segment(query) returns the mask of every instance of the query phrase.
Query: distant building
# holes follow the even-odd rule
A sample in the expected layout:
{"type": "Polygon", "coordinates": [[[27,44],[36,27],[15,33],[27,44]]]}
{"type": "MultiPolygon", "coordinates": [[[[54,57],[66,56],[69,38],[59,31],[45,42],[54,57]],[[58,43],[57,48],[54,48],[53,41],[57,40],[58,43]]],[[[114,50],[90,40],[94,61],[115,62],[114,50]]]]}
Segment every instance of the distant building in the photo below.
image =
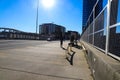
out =
{"type": "Polygon", "coordinates": [[[66,30],[66,28],[60,25],[59,25],[52,23],[45,23],[39,26],[39,33],[42,35],[49,36],[53,35],[57,38],[59,38],[60,33],[62,32],[64,34],[66,30]]]}
{"type": "Polygon", "coordinates": [[[75,39],[78,39],[80,38],[80,34],[76,31],[67,31],[65,35],[65,37],[67,40],[70,39],[71,35],[73,35],[77,38],[75,39]]]}
{"type": "Polygon", "coordinates": [[[63,28],[63,26],[51,23],[45,23],[39,26],[39,33],[42,34],[49,35],[54,34],[60,32],[66,33],[65,32],[66,30],[64,26],[63,28]]]}

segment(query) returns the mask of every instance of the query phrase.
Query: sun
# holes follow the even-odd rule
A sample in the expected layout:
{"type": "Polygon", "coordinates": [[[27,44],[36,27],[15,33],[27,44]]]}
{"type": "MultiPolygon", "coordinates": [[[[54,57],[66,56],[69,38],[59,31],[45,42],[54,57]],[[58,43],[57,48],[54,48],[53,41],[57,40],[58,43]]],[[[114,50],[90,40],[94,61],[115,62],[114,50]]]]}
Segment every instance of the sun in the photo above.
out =
{"type": "Polygon", "coordinates": [[[42,5],[46,8],[52,8],[55,4],[55,0],[41,0],[42,5]]]}

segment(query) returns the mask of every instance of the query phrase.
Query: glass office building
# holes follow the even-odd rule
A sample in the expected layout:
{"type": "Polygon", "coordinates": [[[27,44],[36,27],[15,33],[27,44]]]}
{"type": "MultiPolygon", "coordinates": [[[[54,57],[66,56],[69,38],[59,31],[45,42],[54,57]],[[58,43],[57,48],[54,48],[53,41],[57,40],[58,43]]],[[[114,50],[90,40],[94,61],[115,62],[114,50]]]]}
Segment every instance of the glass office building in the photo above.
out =
{"type": "MultiPolygon", "coordinates": [[[[93,21],[93,17],[97,17],[97,16],[100,12],[105,4],[103,4],[103,0],[97,1],[99,0],[83,0],[83,16],[82,23],[82,27],[83,33],[85,31],[89,24],[93,21]],[[95,11],[95,16],[93,16],[94,12],[93,14],[93,8],[96,4],[95,11]],[[99,2],[98,3],[98,4],[95,3],[99,2]],[[88,22],[88,20],[89,20],[89,21],[88,22]]],[[[104,0],[106,1],[108,0],[104,0]]]]}
{"type": "Polygon", "coordinates": [[[86,28],[86,24],[89,17],[95,4],[97,0],[92,0],[94,2],[91,2],[91,0],[87,0],[83,0],[83,13],[82,26],[82,28],[83,32],[86,28]]]}
{"type": "Polygon", "coordinates": [[[39,33],[41,34],[48,35],[60,33],[60,32],[65,33],[66,29],[66,28],[60,25],[55,24],[51,23],[45,23],[39,26],[39,33]]]}

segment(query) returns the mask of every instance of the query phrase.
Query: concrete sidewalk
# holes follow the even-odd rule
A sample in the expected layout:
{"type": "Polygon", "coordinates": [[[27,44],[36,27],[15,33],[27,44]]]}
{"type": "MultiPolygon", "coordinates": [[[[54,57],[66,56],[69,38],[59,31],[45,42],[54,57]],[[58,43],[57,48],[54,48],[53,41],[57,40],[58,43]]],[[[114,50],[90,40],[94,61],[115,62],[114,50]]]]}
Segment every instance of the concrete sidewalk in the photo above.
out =
{"type": "MultiPolygon", "coordinates": [[[[73,59],[73,65],[69,65],[71,64],[65,59],[65,53],[66,51],[61,48],[58,41],[54,41],[52,42],[47,43],[49,44],[39,45],[39,44],[35,46],[29,46],[24,48],[20,48],[5,50],[0,50],[0,80],[93,80],[93,79],[86,60],[84,54],[82,50],[76,48],[72,48],[74,49],[72,50],[76,52],[73,59]]],[[[64,43],[64,48],[66,48],[68,43],[66,40],[64,43]]]]}

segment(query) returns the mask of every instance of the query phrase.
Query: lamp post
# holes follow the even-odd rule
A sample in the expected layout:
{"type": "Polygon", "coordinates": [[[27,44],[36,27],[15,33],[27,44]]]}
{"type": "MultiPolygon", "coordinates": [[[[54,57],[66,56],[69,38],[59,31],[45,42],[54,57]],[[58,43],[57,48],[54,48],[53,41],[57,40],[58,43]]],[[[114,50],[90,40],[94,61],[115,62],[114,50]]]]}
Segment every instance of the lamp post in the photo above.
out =
{"type": "Polygon", "coordinates": [[[38,14],[39,4],[39,0],[37,2],[37,8],[36,19],[36,33],[37,35],[38,23],[38,14]]]}

